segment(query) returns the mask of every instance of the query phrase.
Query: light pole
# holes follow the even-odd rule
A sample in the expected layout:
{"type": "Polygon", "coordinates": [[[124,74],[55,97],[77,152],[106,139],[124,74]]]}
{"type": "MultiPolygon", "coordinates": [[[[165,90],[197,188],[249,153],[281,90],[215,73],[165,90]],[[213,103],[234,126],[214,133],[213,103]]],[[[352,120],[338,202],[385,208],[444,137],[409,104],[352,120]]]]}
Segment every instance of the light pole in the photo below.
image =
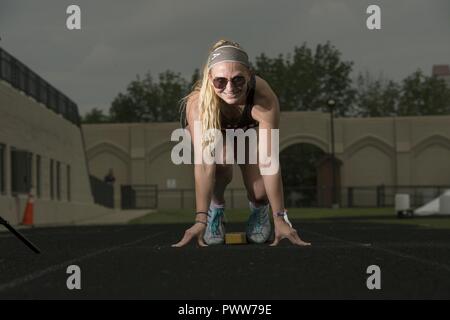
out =
{"type": "Polygon", "coordinates": [[[339,205],[337,201],[337,179],[336,175],[337,171],[336,168],[335,153],[334,122],[334,109],[336,104],[335,100],[331,99],[330,98],[327,102],[330,111],[331,139],[331,151],[332,173],[332,207],[338,209],[339,205]]]}

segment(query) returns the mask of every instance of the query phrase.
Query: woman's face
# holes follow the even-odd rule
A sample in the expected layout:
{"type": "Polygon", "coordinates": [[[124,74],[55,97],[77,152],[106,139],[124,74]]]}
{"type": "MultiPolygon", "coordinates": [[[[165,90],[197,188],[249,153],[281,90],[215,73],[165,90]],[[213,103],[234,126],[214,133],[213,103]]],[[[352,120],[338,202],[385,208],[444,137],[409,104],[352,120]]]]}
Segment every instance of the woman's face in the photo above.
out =
{"type": "Polygon", "coordinates": [[[214,88],[216,94],[228,104],[233,105],[245,103],[247,89],[250,78],[250,74],[248,68],[240,63],[236,62],[221,62],[211,68],[209,76],[214,88]]]}

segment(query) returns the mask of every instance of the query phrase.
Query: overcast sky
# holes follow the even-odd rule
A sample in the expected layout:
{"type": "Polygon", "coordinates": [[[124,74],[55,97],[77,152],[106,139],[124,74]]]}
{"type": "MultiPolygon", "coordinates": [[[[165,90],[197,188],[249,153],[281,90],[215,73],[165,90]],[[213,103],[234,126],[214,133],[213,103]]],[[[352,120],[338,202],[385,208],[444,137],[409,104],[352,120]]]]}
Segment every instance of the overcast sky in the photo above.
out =
{"type": "Polygon", "coordinates": [[[419,68],[429,75],[433,64],[450,64],[450,0],[390,0],[386,1],[350,0],[280,0],[276,1],[210,0],[113,1],[11,0],[0,0],[0,46],[11,53],[76,102],[82,115],[95,106],[106,111],[117,94],[125,91],[127,85],[138,74],[142,75],[149,71],[155,76],[160,72],[170,69],[190,78],[194,69],[202,66],[207,56],[207,50],[217,39],[226,38],[239,42],[247,51],[251,59],[263,52],[270,56],[292,52],[294,47],[306,42],[311,47],[329,40],[342,52],[343,58],[354,62],[354,77],[358,72],[367,70],[376,75],[382,74],[385,78],[399,81],[419,68]],[[66,9],[72,3],[81,7],[81,31],[71,31],[66,28],[66,9]],[[372,31],[366,28],[367,8],[371,3],[381,6],[381,30],[372,31]]]}

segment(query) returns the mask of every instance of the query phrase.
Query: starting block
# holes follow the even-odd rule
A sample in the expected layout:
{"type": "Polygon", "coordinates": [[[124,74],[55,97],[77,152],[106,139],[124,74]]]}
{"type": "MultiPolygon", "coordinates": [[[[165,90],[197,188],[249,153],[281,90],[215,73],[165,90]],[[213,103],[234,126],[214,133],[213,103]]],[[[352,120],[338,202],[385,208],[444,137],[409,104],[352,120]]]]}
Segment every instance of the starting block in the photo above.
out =
{"type": "Polygon", "coordinates": [[[228,244],[245,244],[247,243],[246,234],[245,232],[237,232],[235,233],[226,233],[225,236],[225,243],[228,244]]]}

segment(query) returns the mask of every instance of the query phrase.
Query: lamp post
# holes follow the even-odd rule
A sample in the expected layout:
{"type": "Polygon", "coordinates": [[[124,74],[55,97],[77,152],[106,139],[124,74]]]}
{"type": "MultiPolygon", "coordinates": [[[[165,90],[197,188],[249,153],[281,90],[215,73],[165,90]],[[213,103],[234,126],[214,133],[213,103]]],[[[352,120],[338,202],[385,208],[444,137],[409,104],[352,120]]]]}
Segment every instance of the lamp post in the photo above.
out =
{"type": "Polygon", "coordinates": [[[337,179],[336,175],[337,171],[336,168],[335,153],[334,122],[334,109],[336,104],[335,100],[331,99],[330,98],[327,102],[330,111],[331,143],[331,150],[332,172],[332,207],[338,209],[339,205],[337,201],[337,179]]]}

